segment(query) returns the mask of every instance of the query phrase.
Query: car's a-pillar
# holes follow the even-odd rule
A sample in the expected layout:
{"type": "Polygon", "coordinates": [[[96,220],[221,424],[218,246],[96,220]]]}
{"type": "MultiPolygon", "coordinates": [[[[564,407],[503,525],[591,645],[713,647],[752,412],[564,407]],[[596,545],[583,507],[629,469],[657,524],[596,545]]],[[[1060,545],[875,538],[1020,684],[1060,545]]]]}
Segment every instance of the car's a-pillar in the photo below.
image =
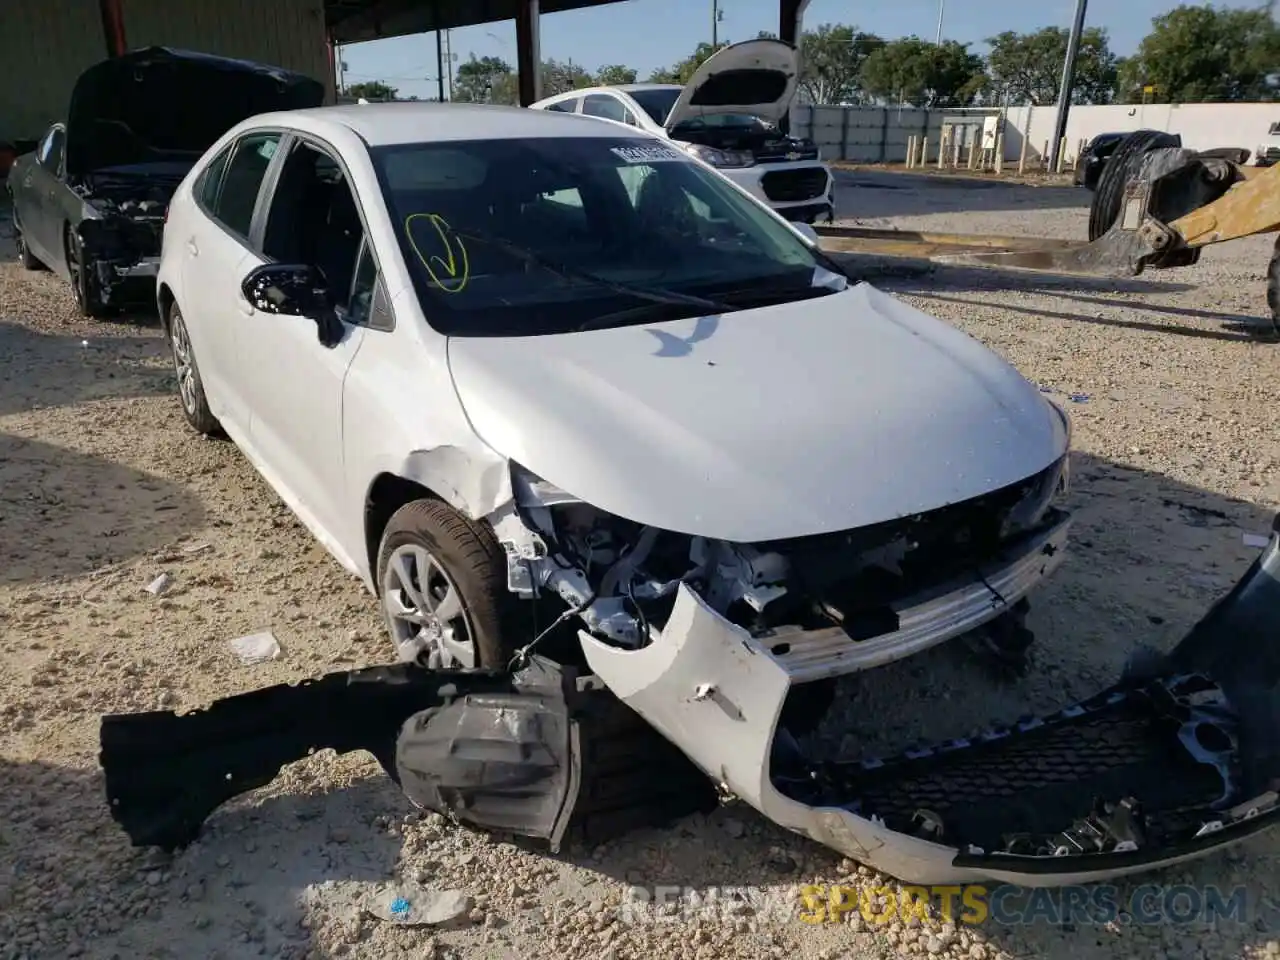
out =
{"type": "MultiPolygon", "coordinates": [[[[802,33],[803,15],[811,0],[779,0],[779,28],[778,35],[779,39],[797,47],[802,33]]],[[[779,120],[779,128],[783,134],[789,134],[790,122],[789,112],[779,120]]]]}
{"type": "Polygon", "coordinates": [[[540,15],[540,0],[518,0],[516,16],[517,74],[519,97],[521,107],[528,107],[541,98],[540,15]]]}

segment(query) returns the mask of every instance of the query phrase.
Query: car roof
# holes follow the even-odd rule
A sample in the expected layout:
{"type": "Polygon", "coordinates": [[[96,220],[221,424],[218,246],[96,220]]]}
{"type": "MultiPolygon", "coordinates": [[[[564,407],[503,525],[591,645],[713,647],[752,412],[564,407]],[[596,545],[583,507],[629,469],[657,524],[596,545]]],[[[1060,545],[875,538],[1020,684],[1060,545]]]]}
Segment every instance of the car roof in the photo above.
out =
{"type": "Polygon", "coordinates": [[[640,130],[612,124],[597,124],[577,115],[496,105],[447,102],[395,101],[303,109],[258,116],[249,121],[253,126],[279,125],[324,137],[344,128],[357,134],[371,147],[400,144],[460,140],[515,139],[543,137],[628,137],[651,139],[652,135],[640,130]]]}

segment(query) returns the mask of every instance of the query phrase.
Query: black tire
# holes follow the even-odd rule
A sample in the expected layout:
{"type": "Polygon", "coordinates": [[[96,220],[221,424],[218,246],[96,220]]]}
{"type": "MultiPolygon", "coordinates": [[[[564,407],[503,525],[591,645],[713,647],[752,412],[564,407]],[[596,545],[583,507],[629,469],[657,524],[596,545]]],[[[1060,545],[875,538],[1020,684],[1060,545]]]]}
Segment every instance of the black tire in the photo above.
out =
{"type": "Polygon", "coordinates": [[[92,269],[85,269],[85,254],[74,231],[68,226],[65,236],[66,261],[73,293],[80,313],[84,316],[92,318],[100,318],[110,315],[114,310],[105,302],[96,272],[92,269]]]}
{"type": "Polygon", "coordinates": [[[166,326],[177,382],[180,404],[187,422],[199,433],[206,436],[222,436],[222,427],[210,410],[186,326],[176,302],[170,305],[166,319],[166,326]]]}
{"type": "Polygon", "coordinates": [[[1118,144],[1108,159],[1100,175],[1092,198],[1088,231],[1089,241],[1098,239],[1110,230],[1120,215],[1126,185],[1131,176],[1135,173],[1143,155],[1153,149],[1181,146],[1181,137],[1154,130],[1139,130],[1130,134],[1118,144]]]}
{"type": "Polygon", "coordinates": [[[47,270],[46,266],[32,253],[25,240],[21,225],[16,216],[16,211],[13,223],[15,241],[19,261],[24,269],[32,271],[47,270]]]}
{"type": "Polygon", "coordinates": [[[1266,298],[1270,313],[1272,324],[1272,331],[1274,335],[1280,336],[1280,235],[1278,235],[1273,248],[1273,252],[1268,265],[1267,276],[1266,298]]]}
{"type": "MultiPolygon", "coordinates": [[[[456,635],[459,622],[466,628],[474,654],[474,666],[486,668],[506,668],[523,640],[516,628],[518,602],[507,588],[507,559],[493,532],[485,524],[474,522],[441,500],[421,499],[406,503],[392,515],[381,537],[376,570],[379,595],[389,634],[400,660],[421,660],[430,652],[401,642],[386,601],[389,567],[394,555],[403,548],[424,548],[461,596],[462,613],[449,622],[456,635]]],[[[414,569],[414,580],[422,572],[414,569]]]]}

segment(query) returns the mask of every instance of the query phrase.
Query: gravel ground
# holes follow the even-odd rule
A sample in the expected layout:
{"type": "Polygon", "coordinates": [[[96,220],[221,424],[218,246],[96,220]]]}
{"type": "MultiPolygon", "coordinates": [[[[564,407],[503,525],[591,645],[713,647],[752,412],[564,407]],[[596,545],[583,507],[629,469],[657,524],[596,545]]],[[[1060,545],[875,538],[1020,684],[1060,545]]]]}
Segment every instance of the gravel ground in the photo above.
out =
{"type": "MultiPolygon", "coordinates": [[[[94,754],[100,713],[200,705],[220,696],[386,657],[373,601],[313,541],[228,443],[197,440],[183,427],[154,321],[84,322],[74,315],[69,291],[47,274],[24,274],[8,255],[0,269],[0,686],[0,958],[480,957],[640,958],[937,956],[983,958],[1280,957],[1280,913],[1260,909],[1278,898],[1280,839],[1265,834],[1228,853],[1137,881],[1248,886],[1245,923],[1086,926],[1040,922],[1019,927],[849,922],[813,927],[767,906],[799,907],[796,885],[883,882],[817,846],[784,833],[740,805],[557,859],[417,815],[367,758],[321,754],[287,768],[273,784],[217,813],[200,843],[170,860],[132,850],[106,814],[94,754]],[[754,912],[740,908],[639,920],[622,903],[628,885],[755,886],[765,898],[754,912]],[[407,889],[415,902],[456,890],[453,924],[415,929],[372,917],[389,892],[407,889]],[[284,654],[266,665],[242,667],[225,641],[268,626],[279,636],[284,654]],[[142,590],[161,571],[174,579],[163,597],[142,590]]],[[[1052,708],[1110,682],[1135,643],[1169,647],[1253,559],[1241,535],[1265,531],[1280,500],[1280,346],[1260,343],[1242,326],[1264,317],[1263,281],[1270,237],[1210,249],[1201,265],[1136,282],[1064,280],[950,268],[872,269],[874,282],[981,338],[1049,390],[1089,397],[1070,406],[1076,422],[1073,555],[1034,602],[1035,660],[1025,680],[999,682],[955,644],[845,683],[838,709],[820,733],[828,749],[849,751],[968,731],[992,719],[1052,708]]],[[[1065,188],[959,184],[863,171],[842,174],[841,214],[868,224],[1081,237],[1084,193],[1065,188]]]]}

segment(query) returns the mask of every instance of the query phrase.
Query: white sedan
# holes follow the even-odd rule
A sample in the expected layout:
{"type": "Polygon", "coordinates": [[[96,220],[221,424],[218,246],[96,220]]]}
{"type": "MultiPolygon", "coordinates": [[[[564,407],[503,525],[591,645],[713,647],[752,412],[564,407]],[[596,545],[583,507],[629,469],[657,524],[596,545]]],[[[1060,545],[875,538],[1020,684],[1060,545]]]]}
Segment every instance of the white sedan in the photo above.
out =
{"type": "Polygon", "coordinates": [[[705,61],[685,85],[642,83],[576,89],[548,97],[533,104],[531,108],[594,117],[639,128],[669,139],[790,220],[808,223],[834,219],[834,178],[814,141],[784,134],[777,126],[787,115],[796,96],[801,60],[796,47],[775,39],[756,39],[726,46],[705,61]]]}
{"type": "MultiPolygon", "coordinates": [[[[225,432],[328,550],[380,599],[398,656],[437,668],[504,667],[527,646],[586,667],[708,772],[772,818],[903,877],[974,877],[983,873],[893,839],[901,824],[814,810],[780,794],[766,760],[792,686],[814,693],[836,676],[877,666],[998,620],[1018,626],[1025,596],[1060,562],[1069,518],[1050,503],[1066,480],[1068,417],[1003,360],[961,332],[847,276],[807,235],[666,140],[641,131],[548,112],[484,106],[386,103],[264,114],[235,126],[198,163],[171,200],[157,289],[186,417],[200,433],[225,432]]],[[[819,694],[782,717],[799,729],[815,720],[819,694]]]]}

